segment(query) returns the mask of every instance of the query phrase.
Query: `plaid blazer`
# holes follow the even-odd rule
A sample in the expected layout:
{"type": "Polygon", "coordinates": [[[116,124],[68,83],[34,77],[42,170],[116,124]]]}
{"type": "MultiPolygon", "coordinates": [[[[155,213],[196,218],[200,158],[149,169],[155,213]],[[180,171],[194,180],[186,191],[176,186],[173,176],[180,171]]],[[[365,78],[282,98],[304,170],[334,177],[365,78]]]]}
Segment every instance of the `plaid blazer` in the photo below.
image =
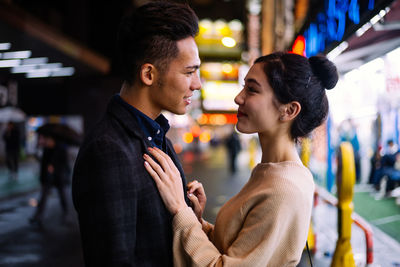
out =
{"type": "MultiPolygon", "coordinates": [[[[113,98],[108,105],[106,113],[102,119],[85,139],[80,149],[74,168],[72,187],[73,202],[78,215],[85,265],[97,267],[104,266],[172,266],[172,217],[164,205],[154,181],[144,168],[143,153],[148,153],[147,147],[151,145],[144,136],[136,120],[126,108],[113,98]]],[[[167,138],[167,152],[181,173],[184,188],[186,188],[186,182],[182,168],[172,146],[171,142],[167,138]]]]}

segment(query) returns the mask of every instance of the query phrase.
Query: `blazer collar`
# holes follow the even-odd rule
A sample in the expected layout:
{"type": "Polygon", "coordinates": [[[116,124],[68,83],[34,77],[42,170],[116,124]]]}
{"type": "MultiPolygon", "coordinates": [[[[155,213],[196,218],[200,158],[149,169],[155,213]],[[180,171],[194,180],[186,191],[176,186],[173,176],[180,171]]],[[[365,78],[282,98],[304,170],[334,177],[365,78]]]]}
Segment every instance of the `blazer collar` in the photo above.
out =
{"type": "Polygon", "coordinates": [[[129,110],[125,107],[113,96],[109,102],[108,106],[107,107],[107,113],[108,113],[112,116],[126,129],[132,134],[144,140],[145,138],[144,134],[139,125],[135,117],[131,114],[129,110]]]}

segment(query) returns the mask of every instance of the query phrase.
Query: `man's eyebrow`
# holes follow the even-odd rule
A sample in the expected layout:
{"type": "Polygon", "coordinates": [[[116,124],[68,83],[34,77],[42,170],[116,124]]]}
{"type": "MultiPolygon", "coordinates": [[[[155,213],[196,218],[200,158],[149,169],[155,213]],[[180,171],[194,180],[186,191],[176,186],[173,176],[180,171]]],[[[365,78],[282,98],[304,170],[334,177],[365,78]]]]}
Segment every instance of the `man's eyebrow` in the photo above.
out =
{"type": "Polygon", "coordinates": [[[258,81],[252,78],[247,78],[249,79],[244,80],[249,83],[252,82],[261,87],[261,86],[259,82],[256,82],[258,81]]]}
{"type": "Polygon", "coordinates": [[[196,70],[200,68],[200,65],[193,65],[191,66],[186,66],[185,69],[192,69],[196,70]]]}

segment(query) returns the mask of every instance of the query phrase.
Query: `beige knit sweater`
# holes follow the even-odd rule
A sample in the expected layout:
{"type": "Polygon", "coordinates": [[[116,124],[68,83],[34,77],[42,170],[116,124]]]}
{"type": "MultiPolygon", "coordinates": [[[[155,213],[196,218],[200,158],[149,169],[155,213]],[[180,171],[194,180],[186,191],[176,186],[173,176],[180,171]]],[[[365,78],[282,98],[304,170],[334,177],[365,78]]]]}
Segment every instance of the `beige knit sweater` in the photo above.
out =
{"type": "Polygon", "coordinates": [[[190,208],[183,209],[174,216],[173,223],[173,237],[174,266],[244,266],[248,267],[265,266],[279,267],[294,266],[299,262],[306,241],[311,214],[314,188],[313,178],[309,170],[300,163],[288,161],[277,163],[260,163],[255,167],[249,180],[239,193],[227,202],[221,209],[217,216],[215,226],[205,222],[201,225],[190,208]]]}

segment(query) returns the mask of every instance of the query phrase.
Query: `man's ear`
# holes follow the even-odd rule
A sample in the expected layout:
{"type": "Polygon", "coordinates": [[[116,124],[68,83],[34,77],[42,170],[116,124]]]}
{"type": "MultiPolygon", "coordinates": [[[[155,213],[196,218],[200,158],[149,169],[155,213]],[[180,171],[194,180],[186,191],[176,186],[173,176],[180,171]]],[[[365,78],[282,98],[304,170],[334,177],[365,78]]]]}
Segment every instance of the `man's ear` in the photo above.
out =
{"type": "Polygon", "coordinates": [[[295,101],[290,102],[290,103],[282,105],[279,109],[281,113],[280,117],[280,121],[284,122],[285,121],[289,121],[294,119],[299,114],[301,110],[301,106],[299,102],[295,101]]]}
{"type": "Polygon", "coordinates": [[[155,73],[156,69],[154,65],[149,63],[146,63],[141,66],[139,74],[139,77],[142,83],[148,86],[151,86],[154,82],[155,77],[155,73]]]}

